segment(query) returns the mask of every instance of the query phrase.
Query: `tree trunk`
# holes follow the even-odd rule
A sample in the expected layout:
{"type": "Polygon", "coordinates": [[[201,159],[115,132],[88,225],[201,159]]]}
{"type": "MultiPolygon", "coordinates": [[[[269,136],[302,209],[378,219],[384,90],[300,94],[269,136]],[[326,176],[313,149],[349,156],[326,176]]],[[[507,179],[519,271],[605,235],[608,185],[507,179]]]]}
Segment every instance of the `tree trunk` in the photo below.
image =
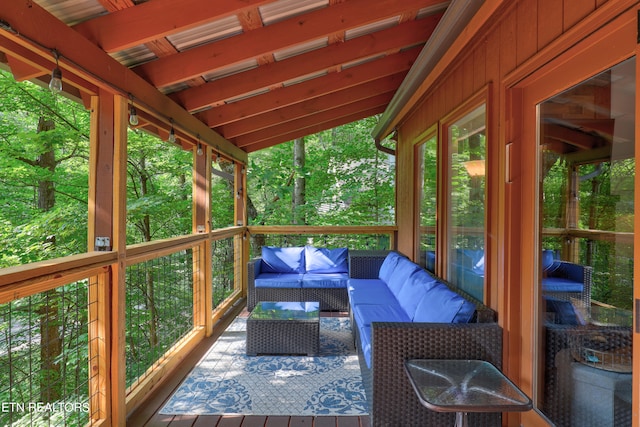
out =
{"type": "MultiPolygon", "coordinates": [[[[149,322],[148,326],[149,330],[149,344],[154,347],[158,342],[157,330],[158,318],[155,301],[154,277],[151,270],[147,270],[146,275],[146,307],[149,313],[149,322]]],[[[149,177],[146,170],[146,159],[143,155],[140,160],[140,197],[144,198],[148,193],[149,177]]],[[[152,239],[151,233],[150,216],[146,213],[142,219],[141,227],[143,232],[145,242],[150,242],[152,239]]]]}
{"type": "Polygon", "coordinates": [[[293,224],[306,224],[306,217],[304,209],[305,201],[305,185],[306,185],[304,172],[305,162],[305,143],[303,138],[299,138],[294,140],[294,168],[296,175],[295,175],[293,196],[292,200],[293,224]]]}
{"type": "MultiPolygon", "coordinates": [[[[60,377],[61,373],[59,360],[62,350],[60,331],[59,310],[58,298],[55,289],[44,292],[44,301],[38,309],[39,317],[39,328],[41,340],[40,345],[40,402],[54,402],[60,399],[61,395],[60,377]]],[[[55,205],[55,186],[51,178],[47,178],[38,182],[38,191],[37,206],[42,212],[50,211],[55,205]]],[[[46,145],[42,153],[35,162],[37,166],[50,172],[52,177],[56,167],[56,158],[53,145],[44,139],[46,145]]],[[[40,117],[38,124],[38,133],[55,129],[55,122],[40,117]]],[[[55,235],[49,235],[43,244],[48,246],[55,245],[55,235]]]]}
{"type": "MultiPolygon", "coordinates": [[[[51,177],[38,182],[38,208],[43,211],[49,211],[55,206],[55,188],[51,177]]],[[[56,161],[55,152],[52,144],[47,143],[45,149],[36,162],[37,166],[50,172],[52,176],[56,168],[56,161]]],[[[55,123],[40,117],[38,125],[38,133],[55,129],[55,123]]]]}
{"type": "Polygon", "coordinates": [[[44,301],[38,309],[40,332],[40,401],[47,403],[58,401],[61,397],[61,375],[60,364],[58,360],[62,350],[58,309],[58,297],[55,290],[50,290],[43,293],[44,301]]]}

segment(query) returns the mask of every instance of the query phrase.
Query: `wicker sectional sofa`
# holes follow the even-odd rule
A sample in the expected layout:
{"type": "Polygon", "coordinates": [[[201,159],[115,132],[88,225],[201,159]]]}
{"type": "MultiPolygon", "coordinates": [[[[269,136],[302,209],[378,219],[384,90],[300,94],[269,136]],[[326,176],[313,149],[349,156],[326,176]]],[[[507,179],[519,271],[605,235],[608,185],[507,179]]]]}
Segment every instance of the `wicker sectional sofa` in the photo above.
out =
{"type": "MultiPolygon", "coordinates": [[[[454,414],[430,411],[420,404],[404,371],[404,361],[411,359],[479,359],[489,361],[500,369],[502,365],[502,329],[495,321],[495,312],[463,292],[455,291],[445,282],[431,275],[398,253],[385,251],[351,251],[349,258],[350,275],[348,289],[352,326],[361,364],[363,380],[368,397],[372,426],[399,426],[454,425],[454,414]]],[[[501,414],[493,413],[470,414],[470,426],[500,426],[501,414]]]]}
{"type": "Polygon", "coordinates": [[[259,301],[280,301],[284,302],[299,301],[319,301],[321,311],[348,311],[348,299],[346,290],[348,278],[348,248],[318,248],[308,245],[303,247],[285,247],[263,246],[261,250],[261,257],[251,260],[248,264],[248,285],[247,308],[251,311],[259,301]]]}

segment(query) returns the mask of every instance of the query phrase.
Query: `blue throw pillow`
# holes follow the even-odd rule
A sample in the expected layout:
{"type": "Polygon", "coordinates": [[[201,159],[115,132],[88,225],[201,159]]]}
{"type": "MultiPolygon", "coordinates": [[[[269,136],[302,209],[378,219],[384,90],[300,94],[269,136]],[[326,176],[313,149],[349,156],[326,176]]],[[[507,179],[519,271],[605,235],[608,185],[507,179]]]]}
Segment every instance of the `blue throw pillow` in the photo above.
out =
{"type": "Polygon", "coordinates": [[[304,251],[304,247],[282,247],[262,246],[262,258],[261,273],[305,273],[304,251]]]}
{"type": "Polygon", "coordinates": [[[415,322],[444,323],[468,323],[472,318],[475,311],[475,305],[441,283],[437,283],[434,287],[427,291],[417,307],[413,320],[415,322]]]}
{"type": "Polygon", "coordinates": [[[348,264],[347,262],[348,252],[347,248],[338,248],[334,249],[322,248],[318,248],[311,246],[305,246],[305,258],[306,272],[311,273],[348,273],[348,264]]]}
{"type": "Polygon", "coordinates": [[[556,259],[556,255],[554,250],[542,250],[542,266],[544,274],[549,274],[556,270],[560,265],[559,261],[556,259]]]}
{"type": "Polygon", "coordinates": [[[483,276],[484,274],[485,262],[484,255],[482,255],[478,261],[476,261],[472,268],[473,272],[479,275],[483,276]]]}
{"type": "Polygon", "coordinates": [[[556,323],[567,325],[578,325],[583,323],[578,321],[578,317],[572,304],[568,301],[560,300],[553,298],[548,297],[544,297],[546,304],[546,312],[554,314],[555,319],[556,323]]]}

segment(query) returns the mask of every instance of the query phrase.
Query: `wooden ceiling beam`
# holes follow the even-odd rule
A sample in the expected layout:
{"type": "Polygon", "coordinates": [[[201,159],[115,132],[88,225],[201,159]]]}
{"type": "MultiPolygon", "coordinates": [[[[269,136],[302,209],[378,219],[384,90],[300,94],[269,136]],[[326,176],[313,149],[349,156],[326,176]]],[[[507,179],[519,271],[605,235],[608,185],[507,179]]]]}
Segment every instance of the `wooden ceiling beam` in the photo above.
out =
{"type": "Polygon", "coordinates": [[[380,106],[369,110],[360,112],[347,116],[339,117],[331,121],[316,124],[307,128],[302,129],[298,129],[288,134],[278,136],[278,137],[260,141],[243,148],[248,153],[264,149],[283,142],[289,141],[336,127],[353,122],[382,113],[385,110],[386,106],[380,106]]]}
{"type": "Polygon", "coordinates": [[[400,48],[422,44],[427,40],[441,18],[441,13],[421,20],[408,22],[394,27],[310,52],[207,83],[201,86],[184,90],[170,95],[170,97],[190,111],[197,111],[235,97],[285,82],[301,75],[308,75],[348,63],[393,51],[397,52],[400,48]]]}
{"type": "Polygon", "coordinates": [[[388,76],[408,71],[418,55],[421,49],[415,48],[394,55],[346,69],[338,73],[333,73],[298,84],[236,102],[212,108],[197,114],[200,119],[212,128],[274,110],[352,87],[388,76]]]}
{"type": "Polygon", "coordinates": [[[218,147],[230,156],[242,161],[246,160],[246,153],[240,150],[186,111],[180,106],[133,72],[119,63],[95,45],[34,2],[9,2],[3,5],[2,18],[12,30],[0,30],[0,35],[44,58],[51,56],[51,49],[56,49],[60,55],[60,67],[63,73],[63,84],[66,72],[68,77],[74,75],[87,82],[110,92],[122,95],[131,94],[136,100],[136,106],[140,110],[146,110],[155,115],[166,120],[172,119],[177,127],[192,135],[200,135],[203,143],[218,147]]]}
{"type": "MultiPolygon", "coordinates": [[[[55,66],[55,62],[53,58],[45,58],[22,45],[0,34],[0,50],[6,53],[8,60],[8,64],[14,77],[18,81],[35,78],[48,84],[52,70],[55,66]]],[[[63,72],[63,84],[69,84],[89,96],[97,93],[97,86],[85,80],[74,74],[64,72],[64,67],[60,66],[63,72]]]]}
{"type": "Polygon", "coordinates": [[[403,80],[405,73],[400,73],[382,78],[334,93],[307,100],[294,105],[275,110],[243,120],[234,122],[217,129],[227,140],[242,135],[264,129],[279,123],[283,123],[320,112],[386,93],[394,92],[403,80]]]}
{"type": "Polygon", "coordinates": [[[202,25],[267,3],[274,0],[227,0],[221,1],[199,0],[155,0],[107,14],[78,24],[72,27],[89,40],[107,52],[111,53],[123,50],[202,25]]]}
{"type": "MultiPolygon", "coordinates": [[[[367,0],[352,0],[302,15],[216,42],[193,48],[169,57],[157,59],[134,68],[137,73],[157,87],[161,88],[236,64],[297,45],[319,39],[337,32],[359,27],[373,22],[401,14],[408,10],[419,8],[438,3],[441,0],[432,0],[425,4],[425,0],[378,0],[374,2],[367,0]]],[[[177,3],[181,9],[185,9],[181,3],[177,3]]]]}
{"type": "Polygon", "coordinates": [[[98,0],[99,3],[108,11],[112,12],[129,8],[135,6],[135,2],[132,0],[98,0]]]}
{"type": "Polygon", "coordinates": [[[306,129],[318,123],[324,123],[333,121],[340,117],[344,117],[349,116],[373,109],[385,107],[393,96],[393,92],[389,92],[366,99],[361,100],[345,105],[336,108],[324,110],[315,114],[307,116],[294,120],[278,124],[271,127],[240,136],[231,140],[233,143],[242,148],[248,145],[254,144],[263,140],[272,139],[280,136],[289,134],[299,129],[306,129]]]}
{"type": "Polygon", "coordinates": [[[586,133],[578,129],[563,126],[554,124],[543,124],[543,138],[548,139],[557,140],[584,150],[588,150],[601,145],[606,141],[601,135],[586,133]]]}
{"type": "Polygon", "coordinates": [[[26,81],[44,76],[48,72],[39,67],[35,66],[24,61],[19,58],[7,53],[6,56],[6,62],[9,67],[15,81],[19,82],[26,81]]]}

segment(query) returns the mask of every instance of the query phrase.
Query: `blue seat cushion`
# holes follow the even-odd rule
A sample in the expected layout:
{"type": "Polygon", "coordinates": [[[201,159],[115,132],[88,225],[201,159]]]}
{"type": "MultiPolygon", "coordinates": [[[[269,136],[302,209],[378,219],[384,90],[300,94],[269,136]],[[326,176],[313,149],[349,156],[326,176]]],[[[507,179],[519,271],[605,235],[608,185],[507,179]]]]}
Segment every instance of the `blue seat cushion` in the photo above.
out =
{"type": "Polygon", "coordinates": [[[393,274],[399,260],[399,259],[404,258],[396,252],[390,252],[385,258],[380,268],[378,277],[388,284],[390,278],[393,274]]]}
{"type": "Polygon", "coordinates": [[[583,292],[584,286],[583,282],[577,282],[573,280],[568,279],[559,277],[546,277],[542,279],[542,288],[543,292],[574,292],[579,293],[583,292]]]}
{"type": "Polygon", "coordinates": [[[413,322],[450,323],[468,323],[475,312],[475,305],[464,298],[443,284],[439,282],[427,291],[419,303],[413,318],[413,322]]]}
{"type": "Polygon", "coordinates": [[[338,248],[334,249],[322,248],[318,248],[307,245],[305,248],[305,252],[304,256],[305,260],[305,266],[306,272],[313,273],[348,273],[348,252],[347,248],[338,248]]]}
{"type": "Polygon", "coordinates": [[[284,247],[262,246],[262,254],[261,273],[305,273],[304,251],[304,247],[284,247]]]}
{"type": "Polygon", "coordinates": [[[262,273],[255,278],[255,287],[258,288],[264,287],[271,288],[301,288],[303,275],[294,273],[262,273]]]}
{"type": "Polygon", "coordinates": [[[418,271],[422,270],[422,268],[408,259],[403,257],[399,259],[395,269],[393,270],[393,274],[391,276],[386,282],[393,294],[397,297],[400,293],[402,288],[408,281],[410,276],[414,273],[418,271]]]}
{"type": "Polygon", "coordinates": [[[347,273],[305,273],[302,277],[302,288],[346,288],[349,278],[347,273]]]}
{"type": "Polygon", "coordinates": [[[371,322],[410,322],[411,320],[408,316],[398,305],[386,303],[384,304],[360,304],[352,307],[354,318],[359,326],[367,326],[371,324],[371,322]]]}
{"type": "MultiPolygon", "coordinates": [[[[379,304],[377,305],[388,303],[391,301],[395,304],[395,297],[384,283],[378,279],[368,279],[371,280],[370,286],[362,286],[352,287],[352,284],[348,289],[348,294],[351,307],[360,304],[379,304]]],[[[359,279],[362,280],[369,280],[367,279],[359,279]]]]}
{"type": "Polygon", "coordinates": [[[369,279],[349,278],[348,283],[348,291],[359,290],[361,289],[366,290],[370,290],[381,289],[383,288],[388,290],[386,283],[380,279],[369,279]]]}
{"type": "Polygon", "coordinates": [[[435,278],[422,269],[416,271],[409,277],[408,281],[404,284],[396,297],[399,303],[402,307],[409,317],[413,318],[418,305],[425,293],[438,283],[435,278]]]}

